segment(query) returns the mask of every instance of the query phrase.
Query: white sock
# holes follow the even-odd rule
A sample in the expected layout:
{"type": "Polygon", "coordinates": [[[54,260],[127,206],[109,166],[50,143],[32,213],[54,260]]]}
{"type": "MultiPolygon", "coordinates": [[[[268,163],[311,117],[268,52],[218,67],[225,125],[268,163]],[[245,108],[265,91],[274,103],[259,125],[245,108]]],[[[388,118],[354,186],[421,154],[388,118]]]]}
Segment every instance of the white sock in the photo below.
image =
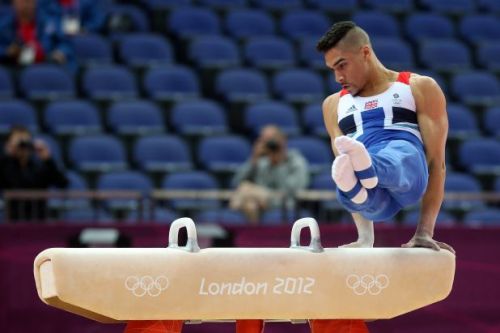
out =
{"type": "Polygon", "coordinates": [[[374,173],[372,162],[371,158],[367,150],[364,145],[360,142],[354,139],[350,138],[346,136],[341,136],[336,138],[334,142],[335,146],[340,153],[344,154],[348,154],[351,160],[352,165],[355,172],[363,171],[367,170],[368,174],[372,174],[373,176],[360,179],[361,184],[366,188],[370,189],[375,187],[378,183],[378,177],[374,173]]]}
{"type": "MultiPolygon", "coordinates": [[[[332,177],[336,184],[339,189],[343,192],[348,192],[352,190],[358,184],[358,180],[355,175],[351,161],[349,155],[343,154],[337,157],[336,157],[332,165],[332,177]]],[[[353,197],[351,199],[354,203],[359,204],[364,203],[368,197],[368,193],[364,187],[361,187],[358,193],[353,197]]]]}

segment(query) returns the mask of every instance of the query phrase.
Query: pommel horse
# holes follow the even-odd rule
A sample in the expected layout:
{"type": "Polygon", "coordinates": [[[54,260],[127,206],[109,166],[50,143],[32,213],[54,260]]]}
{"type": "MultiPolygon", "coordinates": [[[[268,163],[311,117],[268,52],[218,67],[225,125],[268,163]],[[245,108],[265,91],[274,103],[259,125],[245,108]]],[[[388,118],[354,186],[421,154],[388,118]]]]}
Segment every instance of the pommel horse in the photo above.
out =
{"type": "Polygon", "coordinates": [[[290,248],[199,248],[195,224],[190,218],[181,218],[171,223],[168,248],[91,248],[87,249],[55,248],[45,250],[35,258],[34,273],[38,295],[48,305],[103,323],[154,320],[177,320],[190,322],[227,321],[238,319],[263,319],[273,321],[300,321],[308,319],[389,319],[445,299],[452,289],[455,270],[455,257],[451,252],[417,248],[408,249],[400,248],[322,248],[319,227],[313,218],[299,219],[292,227],[290,248]],[[306,227],[310,228],[311,242],[309,246],[300,246],[300,231],[306,227]],[[188,239],[185,247],[178,246],[178,233],[180,228],[187,228],[188,239]]]}

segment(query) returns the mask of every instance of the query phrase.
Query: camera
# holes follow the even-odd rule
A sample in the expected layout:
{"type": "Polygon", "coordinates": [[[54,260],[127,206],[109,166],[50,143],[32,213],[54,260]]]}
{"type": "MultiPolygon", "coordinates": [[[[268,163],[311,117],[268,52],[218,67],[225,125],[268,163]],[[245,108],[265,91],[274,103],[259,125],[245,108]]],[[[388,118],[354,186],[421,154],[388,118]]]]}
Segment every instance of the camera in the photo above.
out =
{"type": "Polygon", "coordinates": [[[18,142],[17,147],[17,148],[22,149],[28,150],[32,150],[34,149],[34,145],[32,140],[22,140],[18,142]]]}
{"type": "Polygon", "coordinates": [[[273,140],[271,139],[265,143],[265,146],[268,151],[272,153],[275,153],[279,151],[281,147],[279,143],[275,140],[273,140]]]}

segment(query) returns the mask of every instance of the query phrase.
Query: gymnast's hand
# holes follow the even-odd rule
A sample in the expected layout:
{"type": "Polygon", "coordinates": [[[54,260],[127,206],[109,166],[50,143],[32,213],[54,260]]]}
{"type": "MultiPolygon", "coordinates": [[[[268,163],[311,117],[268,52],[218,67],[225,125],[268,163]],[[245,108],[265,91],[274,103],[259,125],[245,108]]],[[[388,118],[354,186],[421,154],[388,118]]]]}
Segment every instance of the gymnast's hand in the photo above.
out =
{"type": "Polygon", "coordinates": [[[402,245],[402,247],[407,248],[417,247],[430,248],[434,250],[439,251],[440,249],[444,249],[449,251],[455,254],[455,250],[449,245],[443,242],[440,242],[435,240],[431,237],[427,235],[423,235],[415,234],[411,240],[407,243],[402,245]]]}

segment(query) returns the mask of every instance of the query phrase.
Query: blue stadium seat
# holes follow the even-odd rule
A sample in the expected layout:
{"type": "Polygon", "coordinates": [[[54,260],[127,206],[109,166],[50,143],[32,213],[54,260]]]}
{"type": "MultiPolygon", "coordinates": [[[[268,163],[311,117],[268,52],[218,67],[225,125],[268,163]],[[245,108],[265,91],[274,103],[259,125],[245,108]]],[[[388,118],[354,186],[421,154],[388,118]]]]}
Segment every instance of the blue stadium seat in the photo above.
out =
{"type": "Polygon", "coordinates": [[[216,9],[221,9],[225,10],[230,9],[241,7],[245,7],[249,4],[247,0],[200,0],[198,1],[202,6],[209,7],[216,9]]]}
{"type": "Polygon", "coordinates": [[[229,136],[209,137],[204,138],[199,144],[197,154],[200,164],[209,171],[216,172],[233,172],[237,170],[239,166],[247,160],[251,155],[251,147],[247,139],[237,136],[227,135],[229,136]]]}
{"type": "Polygon", "coordinates": [[[477,5],[478,3],[479,8],[488,13],[500,13],[500,1],[496,0],[477,0],[477,5]]]}
{"type": "Polygon", "coordinates": [[[432,11],[447,14],[458,14],[460,15],[474,12],[476,8],[473,0],[441,0],[437,1],[433,0],[420,0],[420,3],[428,8],[432,11]]]}
{"type": "Polygon", "coordinates": [[[134,66],[141,67],[152,66],[162,64],[168,64],[174,62],[174,57],[172,47],[161,35],[142,33],[124,35],[120,42],[119,51],[120,60],[129,66],[134,66]]]}
{"type": "Polygon", "coordinates": [[[107,66],[109,67],[97,68],[89,68],[84,74],[82,83],[84,92],[90,98],[102,100],[107,100],[129,98],[134,98],[138,95],[136,82],[134,76],[126,67],[118,66],[107,66]]]}
{"type": "Polygon", "coordinates": [[[378,59],[388,68],[398,71],[406,70],[414,68],[415,64],[414,63],[413,52],[411,48],[407,43],[402,40],[398,38],[373,38],[372,43],[373,47],[378,59]]]}
{"type": "Polygon", "coordinates": [[[257,7],[266,9],[272,11],[288,11],[288,10],[302,7],[302,0],[252,0],[253,2],[257,7]]]}
{"type": "MultiPolygon", "coordinates": [[[[121,172],[105,173],[100,175],[98,179],[96,188],[100,191],[135,191],[140,192],[143,197],[148,196],[153,188],[153,185],[149,177],[138,171],[119,171],[121,172]]],[[[104,201],[104,206],[111,209],[125,209],[129,210],[138,209],[140,204],[137,200],[131,199],[112,199],[104,201]]]]}
{"type": "Polygon", "coordinates": [[[165,130],[163,115],[157,105],[149,101],[141,100],[136,101],[126,102],[117,102],[110,107],[107,112],[107,123],[115,133],[123,135],[147,135],[163,133],[165,130]]]}
{"type": "Polygon", "coordinates": [[[268,95],[268,84],[264,75],[260,71],[248,69],[230,69],[221,72],[217,77],[215,85],[217,93],[219,94],[231,102],[254,102],[260,100],[267,99],[268,95]]]}
{"type": "MultiPolygon", "coordinates": [[[[480,193],[482,190],[479,181],[473,176],[469,174],[463,173],[452,172],[448,172],[446,176],[445,183],[445,193],[453,192],[480,193]]],[[[484,207],[484,202],[480,200],[449,200],[445,198],[443,204],[443,208],[447,209],[468,210],[478,207],[484,207]]]]}
{"type": "Polygon", "coordinates": [[[288,70],[284,70],[275,74],[273,78],[273,90],[277,96],[289,102],[312,102],[324,99],[325,90],[324,83],[320,75],[313,71],[304,69],[290,69],[288,70]]]}
{"type": "Polygon", "coordinates": [[[464,73],[455,75],[452,80],[451,84],[452,92],[458,100],[466,104],[476,106],[487,106],[499,103],[500,101],[500,83],[496,76],[490,73],[477,71],[478,72],[464,73]]]}
{"type": "Polygon", "coordinates": [[[243,225],[247,224],[245,216],[240,212],[228,209],[215,209],[213,210],[206,210],[199,213],[195,218],[196,223],[208,223],[212,224],[235,225],[243,225]]]}
{"type": "Polygon", "coordinates": [[[325,33],[330,26],[330,22],[325,15],[318,11],[306,10],[298,10],[286,13],[281,19],[280,26],[281,32],[287,37],[298,40],[302,39],[313,38],[317,39],[325,33]]]}
{"type": "Polygon", "coordinates": [[[133,149],[133,161],[142,169],[149,172],[169,172],[183,170],[188,170],[192,168],[190,152],[188,147],[181,137],[170,135],[163,135],[159,136],[151,136],[139,138],[136,142],[133,149]]]}
{"type": "Polygon", "coordinates": [[[190,43],[188,53],[191,61],[200,67],[205,68],[220,68],[220,69],[238,66],[241,62],[238,46],[236,44],[232,39],[220,36],[203,36],[196,39],[190,43]]]}
{"type": "Polygon", "coordinates": [[[494,185],[494,191],[496,192],[500,192],[500,177],[496,177],[496,179],[494,185]]]}
{"type": "Polygon", "coordinates": [[[358,8],[358,0],[345,0],[341,1],[323,0],[306,0],[307,4],[312,7],[319,10],[334,13],[348,13],[356,11],[358,8]]]}
{"type": "MultiPolygon", "coordinates": [[[[436,227],[445,226],[451,226],[455,224],[457,219],[454,216],[447,212],[443,210],[441,210],[438,215],[436,219],[436,227]]],[[[403,221],[402,221],[404,225],[415,226],[419,223],[420,219],[420,211],[418,210],[414,210],[404,215],[403,221]]]]}
{"type": "Polygon", "coordinates": [[[312,213],[305,209],[301,209],[296,216],[296,212],[290,210],[284,211],[280,208],[275,208],[264,212],[261,217],[260,221],[262,225],[271,225],[290,224],[294,223],[298,219],[305,217],[311,217],[312,213]]]}
{"type": "Polygon", "coordinates": [[[467,16],[462,19],[459,26],[459,30],[461,34],[462,38],[471,43],[476,45],[487,42],[495,41],[500,42],[500,20],[498,16],[490,15],[474,15],[472,16],[467,16]]]}
{"type": "Polygon", "coordinates": [[[80,65],[87,66],[109,64],[113,62],[113,57],[112,48],[108,40],[102,36],[91,34],[80,34],[72,37],[72,41],[77,62],[80,65]]]}
{"type": "Polygon", "coordinates": [[[74,100],[70,101],[60,101],[49,104],[45,110],[44,121],[45,125],[51,133],[59,135],[74,135],[95,134],[101,132],[102,128],[100,118],[97,109],[90,102],[82,100],[74,100]]]}
{"type": "Polygon", "coordinates": [[[333,153],[325,142],[315,137],[311,137],[303,136],[305,137],[292,138],[288,140],[288,148],[298,150],[302,154],[309,164],[309,168],[310,172],[315,173],[321,172],[323,170],[328,170],[331,166],[333,159],[333,153]]]}
{"type": "Polygon", "coordinates": [[[151,98],[161,101],[180,101],[188,99],[193,99],[198,97],[200,93],[200,84],[197,75],[190,68],[180,65],[179,65],[162,68],[153,68],[145,74],[143,85],[147,95],[151,98]]]}
{"type": "Polygon", "coordinates": [[[384,12],[388,12],[397,14],[402,13],[410,13],[414,8],[414,0],[402,0],[398,1],[386,0],[365,0],[365,5],[369,8],[375,10],[379,10],[384,12]]]}
{"type": "Polygon", "coordinates": [[[316,135],[322,137],[328,137],[328,133],[325,127],[324,122],[321,103],[316,103],[305,106],[303,113],[303,122],[305,126],[311,134],[316,135]]]}
{"type": "Polygon", "coordinates": [[[110,29],[110,34],[117,34],[135,32],[146,32],[150,30],[150,26],[149,21],[145,13],[139,7],[132,5],[114,5],[109,8],[108,18],[110,29]]]}
{"type": "Polygon", "coordinates": [[[500,107],[494,107],[487,109],[484,114],[483,125],[489,135],[492,135],[498,137],[496,138],[500,138],[500,107]]]}
{"type": "Polygon", "coordinates": [[[0,134],[5,134],[9,132],[10,128],[14,125],[22,125],[28,128],[30,131],[35,132],[38,130],[38,124],[37,124],[35,112],[32,106],[26,102],[21,100],[9,100],[5,101],[0,101],[0,134]]]}
{"type": "Polygon", "coordinates": [[[69,158],[71,162],[77,170],[88,172],[102,172],[122,170],[127,168],[126,156],[124,147],[121,141],[113,136],[107,135],[95,135],[97,136],[77,137],[71,141],[68,152],[69,158]]]}
{"type": "Polygon", "coordinates": [[[221,106],[213,101],[207,100],[199,100],[197,101],[178,103],[172,108],[171,115],[172,125],[177,132],[183,135],[206,135],[223,134],[227,132],[228,128],[226,116],[221,106]]]}
{"type": "Polygon", "coordinates": [[[0,66],[0,98],[2,99],[6,98],[10,98],[13,96],[14,92],[13,84],[11,76],[8,71],[4,68],[0,66]]]}
{"type": "Polygon", "coordinates": [[[191,38],[203,35],[215,35],[220,33],[221,28],[218,16],[214,12],[207,8],[191,7],[181,7],[171,12],[168,22],[169,30],[182,38],[191,38]]]}
{"type": "Polygon", "coordinates": [[[335,75],[334,76],[331,72],[330,75],[327,76],[327,89],[329,93],[332,93],[341,91],[342,87],[336,80],[335,75]]]}
{"type": "Polygon", "coordinates": [[[240,10],[232,10],[226,15],[225,28],[230,35],[237,38],[243,38],[269,36],[274,35],[276,29],[274,20],[267,12],[259,10],[249,9],[244,9],[240,10]]]}
{"type": "Polygon", "coordinates": [[[265,102],[248,106],[245,111],[245,127],[253,133],[253,135],[258,136],[262,128],[267,125],[276,125],[285,133],[289,136],[294,136],[300,134],[300,128],[294,108],[285,103],[272,101],[274,102],[265,102]]]}
{"type": "Polygon", "coordinates": [[[192,5],[193,0],[143,0],[143,1],[149,10],[154,11],[170,10],[176,7],[192,5]]]}
{"type": "MultiPolygon", "coordinates": [[[[200,171],[191,171],[187,172],[180,172],[167,175],[163,180],[162,185],[162,189],[167,190],[218,190],[219,186],[215,178],[208,173],[200,171]]],[[[176,199],[169,202],[172,207],[176,209],[214,209],[219,207],[221,203],[217,200],[207,199],[176,199]]]]}
{"type": "Polygon", "coordinates": [[[176,212],[170,209],[162,208],[155,208],[152,214],[146,215],[147,219],[152,222],[159,224],[169,224],[171,223],[180,217],[176,212]]]}
{"type": "Polygon", "coordinates": [[[439,74],[436,72],[432,70],[426,69],[419,69],[416,71],[418,75],[428,76],[434,79],[438,84],[443,91],[443,92],[447,93],[448,89],[449,91],[448,83],[441,74],[439,74]]]}
{"type": "Polygon", "coordinates": [[[409,38],[415,42],[419,42],[426,39],[453,39],[455,36],[455,30],[452,21],[448,17],[435,13],[422,12],[409,15],[405,21],[405,31],[409,38]]]}
{"type": "Polygon", "coordinates": [[[286,67],[291,67],[295,65],[296,59],[293,46],[288,40],[277,37],[256,37],[247,41],[245,45],[244,52],[246,61],[251,65],[263,69],[280,69],[286,67]]]}
{"type": "Polygon", "coordinates": [[[48,64],[40,64],[38,65],[33,65],[26,68],[20,73],[20,88],[22,95],[30,99],[53,99],[70,98],[75,95],[75,87],[72,76],[61,67],[59,66],[48,64]]]}
{"type": "Polygon", "coordinates": [[[469,49],[462,43],[457,40],[449,39],[451,40],[428,40],[421,44],[419,54],[420,62],[427,68],[440,72],[451,72],[462,71],[471,67],[471,57],[469,49]]]}
{"type": "Polygon", "coordinates": [[[326,68],[324,56],[321,52],[317,51],[316,48],[317,41],[312,39],[307,39],[300,41],[299,51],[300,53],[300,59],[302,63],[309,67],[316,69],[324,69],[326,68]]]}
{"type": "MultiPolygon", "coordinates": [[[[87,210],[90,214],[91,204],[89,199],[61,199],[55,198],[49,200],[48,204],[50,208],[54,209],[63,210],[87,210]]],[[[79,173],[73,171],[69,171],[65,173],[68,180],[68,185],[65,190],[72,191],[88,191],[89,189],[87,182],[79,173]]]]}
{"type": "Polygon", "coordinates": [[[467,139],[472,137],[476,137],[480,135],[480,131],[477,120],[474,114],[464,105],[451,103],[447,105],[449,125],[449,132],[448,134],[449,138],[460,139],[467,139]]]}
{"type": "Polygon", "coordinates": [[[459,152],[459,158],[460,164],[470,172],[481,174],[500,174],[500,141],[493,139],[482,139],[481,138],[464,141],[460,147],[459,152]]]}
{"type": "Polygon", "coordinates": [[[466,226],[473,227],[496,226],[500,226],[500,209],[496,208],[487,208],[485,209],[477,210],[467,213],[464,219],[464,223],[466,226]]]}
{"type": "Polygon", "coordinates": [[[400,34],[398,24],[395,18],[389,14],[381,12],[373,11],[363,11],[357,13],[353,15],[352,20],[367,32],[371,38],[379,37],[388,38],[399,38],[400,34]]]}
{"type": "Polygon", "coordinates": [[[500,41],[491,41],[487,43],[482,43],[478,46],[477,53],[477,58],[480,65],[488,70],[496,73],[500,73],[500,57],[497,55],[500,54],[500,41]]]}
{"type": "MultiPolygon", "coordinates": [[[[331,174],[332,173],[328,170],[315,175],[312,179],[310,186],[310,190],[327,191],[336,191],[336,185],[332,178],[331,174]]],[[[334,210],[344,210],[343,206],[342,206],[338,200],[334,199],[335,200],[325,200],[319,202],[321,210],[325,210],[329,211],[334,210]]]]}
{"type": "Polygon", "coordinates": [[[56,164],[62,168],[64,168],[64,164],[62,151],[59,142],[52,137],[52,136],[45,134],[38,134],[34,136],[35,141],[36,140],[41,140],[47,144],[50,150],[51,154],[51,156],[56,163],[56,164]]]}

